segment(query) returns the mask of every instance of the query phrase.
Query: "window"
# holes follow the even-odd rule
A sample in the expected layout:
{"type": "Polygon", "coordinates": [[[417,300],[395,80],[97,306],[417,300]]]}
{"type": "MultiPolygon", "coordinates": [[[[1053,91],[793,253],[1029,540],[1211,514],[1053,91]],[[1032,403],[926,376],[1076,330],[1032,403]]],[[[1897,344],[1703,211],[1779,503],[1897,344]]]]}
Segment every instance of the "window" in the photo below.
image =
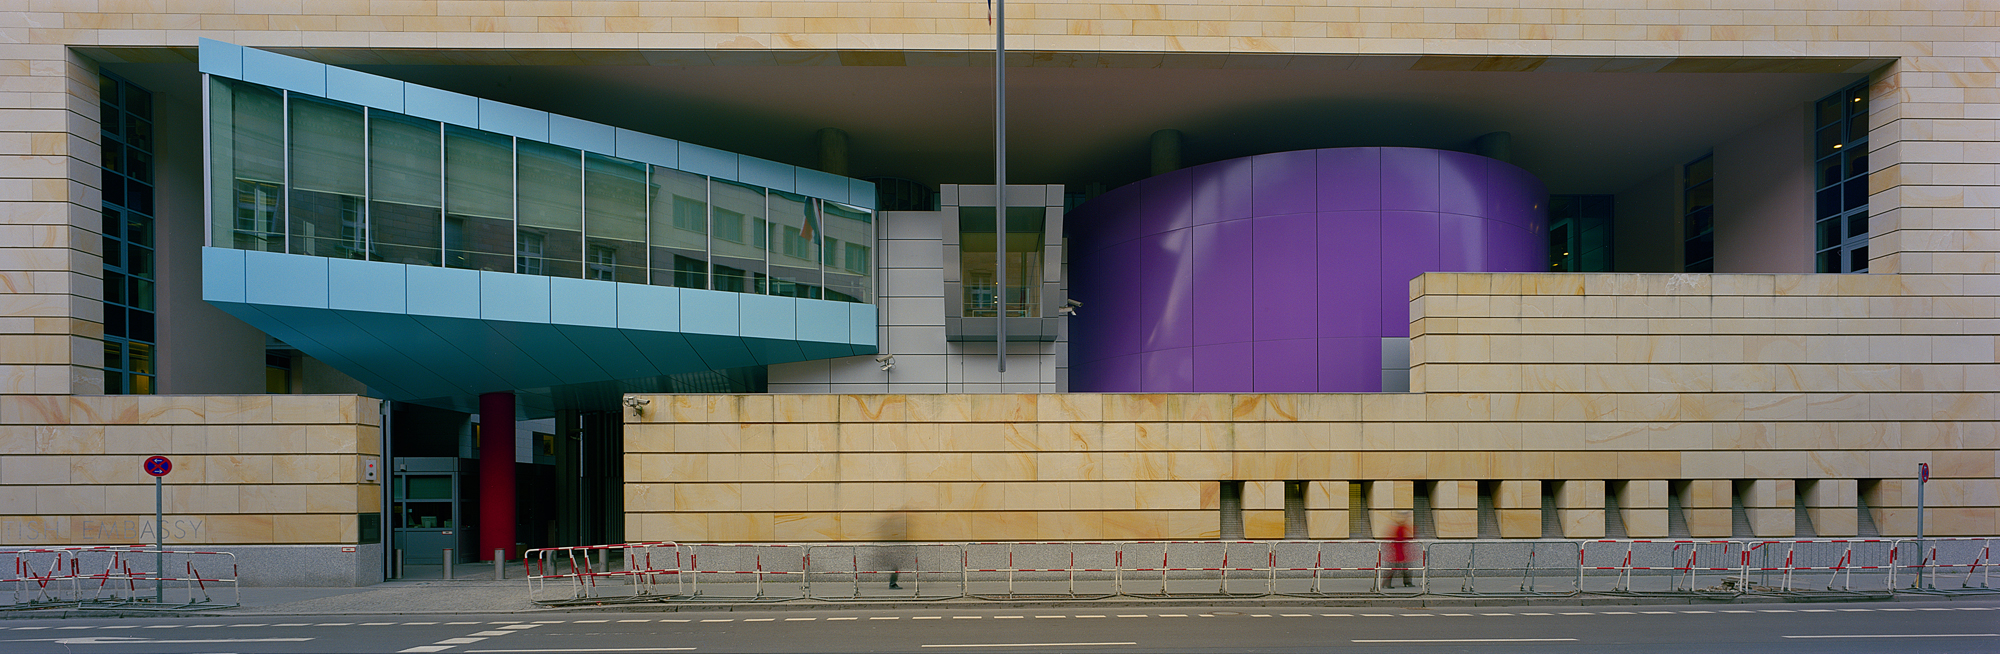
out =
{"type": "MultiPolygon", "coordinates": [[[[156,394],[153,348],[156,338],[153,204],[151,93],[113,75],[100,75],[101,117],[101,150],[103,285],[105,394],[156,394]]],[[[248,218],[266,234],[278,232],[278,184],[240,181],[249,185],[252,208],[248,218]]],[[[281,234],[270,242],[283,249],[281,234]]],[[[255,242],[250,249],[266,249],[263,242],[255,242]]],[[[239,204],[238,221],[244,220],[239,204]]]]}
{"type": "Polygon", "coordinates": [[[606,281],[614,281],[618,263],[617,250],[611,247],[593,245],[588,248],[586,267],[586,279],[606,281]]]}
{"type": "Polygon", "coordinates": [[[1706,155],[1684,166],[1683,187],[1684,272],[1714,272],[1714,241],[1713,160],[1712,155],[1706,155]]]}
{"type": "Polygon", "coordinates": [[[1612,270],[1612,230],[1615,195],[1551,195],[1549,201],[1550,272],[1608,272],[1612,270]]]}
{"type": "Polygon", "coordinates": [[[1815,256],[1817,273],[1867,272],[1868,268],[1868,210],[1867,85],[1864,81],[1818,101],[1814,108],[1815,174],[1815,256]]]}
{"type": "Polygon", "coordinates": [[[537,232],[525,230],[521,230],[518,234],[517,241],[517,267],[516,272],[523,274],[540,275],[544,274],[545,267],[544,248],[545,240],[543,235],[537,232]]]}

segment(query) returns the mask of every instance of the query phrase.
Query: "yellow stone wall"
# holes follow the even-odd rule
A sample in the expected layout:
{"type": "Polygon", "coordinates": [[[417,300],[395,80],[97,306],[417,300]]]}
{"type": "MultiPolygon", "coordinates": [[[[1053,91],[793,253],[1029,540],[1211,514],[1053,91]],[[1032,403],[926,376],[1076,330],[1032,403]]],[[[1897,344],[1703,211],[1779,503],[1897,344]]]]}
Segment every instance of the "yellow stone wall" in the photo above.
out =
{"type": "Polygon", "coordinates": [[[357,544],[358,513],[380,512],[381,485],[361,482],[363,461],[379,460],[379,401],[353,396],[281,395],[273,396],[0,396],[0,546],[149,544],[153,541],[154,483],[140,465],[150,455],[168,455],[175,467],[165,479],[165,533],[167,544],[357,544]]]}
{"type": "MultiPolygon", "coordinates": [[[[659,396],[625,424],[627,535],[638,540],[735,541],[869,539],[892,513],[906,513],[911,538],[928,540],[1206,538],[1217,536],[1219,481],[1375,482],[1370,509],[1407,510],[1412,486],[1423,486],[1441,535],[1471,536],[1466,509],[1484,481],[1594,482],[1592,499],[1562,500],[1562,521],[1602,532],[1605,493],[1618,498],[1624,524],[1634,536],[1666,536],[1668,495],[1681,486],[1689,508],[1728,506],[1730,485],[1688,484],[1692,480],[1740,481],[1758,535],[1790,535],[1798,485],[1834,481],[1808,504],[1834,522],[1843,482],[1866,487],[1871,516],[1885,534],[1914,534],[1916,463],[1930,463],[1928,534],[2000,534],[2000,438],[1996,438],[1996,311],[1991,297],[1948,302],[1926,294],[1951,276],[1428,274],[1413,282],[1413,394],[1169,394],[770,396],[659,396]]],[[[1250,537],[1273,537],[1269,517],[1246,483],[1245,508],[1250,537]]],[[[1525,488],[1494,485],[1502,504],[1538,513],[1540,502],[1506,497],[1525,488]]]]}

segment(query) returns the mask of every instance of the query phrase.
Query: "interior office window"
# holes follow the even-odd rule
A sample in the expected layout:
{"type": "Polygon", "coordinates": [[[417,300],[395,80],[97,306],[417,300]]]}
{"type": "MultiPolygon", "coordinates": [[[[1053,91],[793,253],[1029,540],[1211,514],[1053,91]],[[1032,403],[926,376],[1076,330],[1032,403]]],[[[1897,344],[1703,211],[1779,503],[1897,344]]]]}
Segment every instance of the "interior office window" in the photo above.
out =
{"type": "Polygon", "coordinates": [[[531,275],[544,275],[547,268],[545,256],[545,239],[542,233],[530,230],[520,230],[516,238],[516,272],[531,275]]]}
{"type": "Polygon", "coordinates": [[[440,123],[372,110],[368,114],[369,140],[369,208],[371,260],[438,267],[442,260],[442,129],[440,123]]]}
{"type": "Polygon", "coordinates": [[[1714,235],[1713,162],[1712,155],[1706,155],[1684,166],[1683,186],[1684,272],[1713,272],[1714,235]]]}
{"type": "MultiPolygon", "coordinates": [[[[285,251],[282,192],[284,172],[284,97],[279,91],[253,84],[212,77],[210,82],[209,133],[212,205],[218,213],[230,218],[211,223],[211,241],[216,247],[277,252],[285,251]]],[[[103,121],[105,135],[127,145],[128,123],[142,122],[128,118],[121,122],[103,121]]],[[[122,202],[121,189],[106,187],[106,201],[122,202]]],[[[111,103],[108,107],[125,112],[128,107],[111,103]]],[[[130,88],[130,84],[120,83],[119,88],[130,88]]]]}
{"type": "Polygon", "coordinates": [[[581,264],[583,257],[583,152],[574,149],[531,141],[517,140],[517,170],[519,227],[540,232],[544,242],[543,252],[544,264],[539,274],[560,277],[578,278],[582,276],[581,264]]]}
{"type": "Polygon", "coordinates": [[[150,92],[110,73],[100,75],[101,219],[103,283],[105,393],[112,394],[155,394],[154,344],[157,340],[155,315],[153,131],[150,92]]]}
{"type": "Polygon", "coordinates": [[[265,378],[266,382],[266,393],[273,394],[291,394],[291,379],[292,361],[291,357],[283,354],[267,353],[266,358],[265,378]]]}
{"type": "Polygon", "coordinates": [[[1045,210],[1039,207],[1010,207],[1007,213],[1006,280],[997,280],[998,266],[996,255],[998,236],[994,209],[990,207],[961,207],[959,223],[961,274],[964,295],[962,317],[993,317],[1003,310],[1008,317],[1038,317],[1045,221],[1045,210]]]}
{"type": "Polygon", "coordinates": [[[709,180],[703,176],[655,166],[650,169],[649,191],[651,195],[649,249],[651,284],[700,289],[708,289],[709,180]]]}
{"type": "Polygon", "coordinates": [[[1816,270],[1822,273],[1866,272],[1868,268],[1868,211],[1867,82],[1862,82],[1817,101],[1814,108],[1815,176],[1815,247],[1816,270]]]}
{"type": "Polygon", "coordinates": [[[289,100],[290,204],[288,232],[290,253],[339,258],[365,258],[366,242],[360,208],[366,193],[365,128],[363,111],[358,107],[302,96],[294,96],[289,100]]]}
{"type": "Polygon", "coordinates": [[[504,272],[512,269],[511,258],[515,255],[514,156],[511,137],[446,124],[444,128],[444,203],[445,207],[444,262],[447,267],[504,272]]]}
{"type": "Polygon", "coordinates": [[[591,153],[585,153],[584,170],[584,225],[586,244],[585,277],[589,279],[643,284],[648,280],[645,259],[647,229],[648,167],[642,163],[591,153]]]}

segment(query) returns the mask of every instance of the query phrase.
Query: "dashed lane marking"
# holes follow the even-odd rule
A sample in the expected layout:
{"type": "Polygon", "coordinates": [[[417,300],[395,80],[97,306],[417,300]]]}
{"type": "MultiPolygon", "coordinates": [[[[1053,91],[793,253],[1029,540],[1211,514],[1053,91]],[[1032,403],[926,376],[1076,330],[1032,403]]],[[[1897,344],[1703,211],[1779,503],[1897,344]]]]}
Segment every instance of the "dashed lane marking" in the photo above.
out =
{"type": "Polygon", "coordinates": [[[899,620],[901,616],[876,616],[868,618],[871,620],[899,620]]]}
{"type": "Polygon", "coordinates": [[[1026,616],[1014,615],[1000,615],[998,616],[992,616],[996,619],[1021,619],[1026,616]]]}
{"type": "Polygon", "coordinates": [[[834,617],[826,619],[829,621],[850,621],[857,620],[857,617],[834,617]]]}
{"type": "Polygon", "coordinates": [[[720,623],[733,622],[733,619],[704,619],[700,622],[707,623],[720,623]]]}
{"type": "Polygon", "coordinates": [[[1119,618],[1146,618],[1151,616],[1147,615],[1129,614],[1120,614],[1116,616],[1119,618]]]}
{"type": "Polygon", "coordinates": [[[1560,615],[1571,616],[1583,616],[1596,615],[1595,613],[1587,612],[1564,612],[1560,615]]]}
{"type": "Polygon", "coordinates": [[[795,617],[793,618],[786,618],[785,621],[814,621],[818,619],[809,617],[801,618],[795,617]]]}
{"type": "Polygon", "coordinates": [[[976,616],[961,615],[957,616],[952,616],[953,619],[980,619],[984,616],[976,616]]]}
{"type": "Polygon", "coordinates": [[[774,618],[753,618],[749,619],[744,619],[744,622],[767,622],[774,621],[774,618]]]}
{"type": "Polygon", "coordinates": [[[942,619],[942,616],[918,616],[911,619],[916,620],[937,620],[942,619]]]}
{"type": "Polygon", "coordinates": [[[1281,617],[1311,617],[1311,614],[1281,614],[1281,617]]]}
{"type": "Polygon", "coordinates": [[[1495,643],[1518,642],[1572,642],[1578,640],[1573,638],[1478,638],[1476,639],[1355,639],[1350,642],[1359,643],[1495,643]]]}

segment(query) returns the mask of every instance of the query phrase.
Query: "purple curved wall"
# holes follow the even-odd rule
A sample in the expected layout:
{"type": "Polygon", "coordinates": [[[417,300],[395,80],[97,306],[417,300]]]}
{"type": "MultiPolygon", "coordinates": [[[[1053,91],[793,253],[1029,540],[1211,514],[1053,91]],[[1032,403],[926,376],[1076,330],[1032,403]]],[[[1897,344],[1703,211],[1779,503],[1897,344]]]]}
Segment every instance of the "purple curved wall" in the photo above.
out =
{"type": "Polygon", "coordinates": [[[1423,272],[1533,272],[1548,267],[1545,186],[1516,166],[1470,154],[1414,148],[1342,148],[1277,153],[1217,162],[1157,176],[1104,194],[1066,216],[1071,297],[1086,303],[1070,327],[1070,390],[1077,392],[1373,392],[1381,390],[1381,338],[1408,336],[1408,282],[1423,272]]]}

